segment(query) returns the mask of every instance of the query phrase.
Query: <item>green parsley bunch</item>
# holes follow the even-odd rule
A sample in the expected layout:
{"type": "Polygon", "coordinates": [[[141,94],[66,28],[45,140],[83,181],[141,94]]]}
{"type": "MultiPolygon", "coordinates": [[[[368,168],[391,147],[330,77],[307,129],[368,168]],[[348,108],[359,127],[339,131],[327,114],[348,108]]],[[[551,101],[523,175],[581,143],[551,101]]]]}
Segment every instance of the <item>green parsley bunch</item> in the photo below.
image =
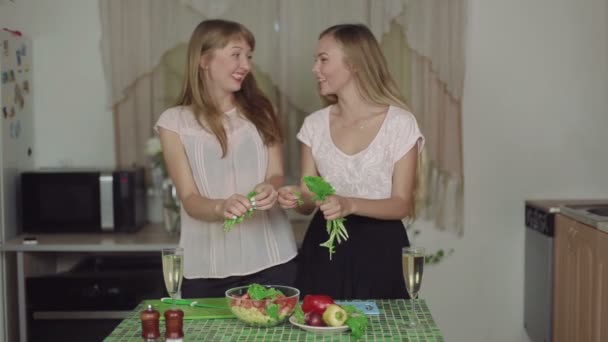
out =
{"type": "MultiPolygon", "coordinates": [[[[245,218],[251,217],[253,214],[253,210],[250,209],[249,211],[242,215],[232,219],[226,218],[224,219],[223,228],[224,226],[224,231],[227,232],[231,231],[234,226],[239,223],[243,222],[245,218]]],[[[250,200],[251,202],[255,195],[256,195],[256,191],[252,191],[248,193],[246,197],[250,200]]]]}
{"type": "MultiPolygon", "coordinates": [[[[338,244],[347,240],[349,236],[344,224],[345,218],[337,218],[339,219],[329,220],[326,223],[326,229],[329,236],[329,240],[319,245],[329,249],[329,258],[331,261],[332,256],[335,252],[335,241],[337,240],[338,244]]],[[[315,195],[312,200],[315,201],[325,201],[328,196],[335,194],[335,189],[321,177],[317,176],[306,176],[303,180],[310,191],[315,195]]]]}

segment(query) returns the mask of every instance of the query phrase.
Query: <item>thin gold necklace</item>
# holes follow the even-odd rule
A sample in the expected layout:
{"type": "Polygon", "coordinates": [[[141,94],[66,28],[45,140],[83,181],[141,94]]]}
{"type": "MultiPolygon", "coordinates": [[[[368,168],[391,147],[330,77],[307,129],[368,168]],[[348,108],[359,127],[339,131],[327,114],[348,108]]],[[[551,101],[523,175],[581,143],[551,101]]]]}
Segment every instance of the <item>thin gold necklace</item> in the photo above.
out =
{"type": "MultiPolygon", "coordinates": [[[[360,130],[362,130],[368,126],[369,122],[373,119],[374,119],[380,115],[385,112],[373,112],[372,115],[362,119],[356,119],[351,122],[346,124],[342,123],[338,124],[341,128],[350,129],[357,127],[360,130]]],[[[334,113],[335,116],[339,113],[334,113]]]]}

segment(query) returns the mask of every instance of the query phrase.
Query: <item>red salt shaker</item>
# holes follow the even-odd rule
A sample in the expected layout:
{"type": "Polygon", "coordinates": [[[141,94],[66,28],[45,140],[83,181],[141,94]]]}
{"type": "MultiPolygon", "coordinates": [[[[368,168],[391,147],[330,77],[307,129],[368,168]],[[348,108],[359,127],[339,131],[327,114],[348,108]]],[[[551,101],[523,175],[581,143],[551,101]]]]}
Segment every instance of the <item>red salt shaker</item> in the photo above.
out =
{"type": "Polygon", "coordinates": [[[158,341],[160,337],[159,324],[160,313],[157,310],[153,309],[152,305],[148,305],[147,309],[141,312],[140,316],[142,325],[142,337],[145,342],[154,342],[158,341]]]}
{"type": "Polygon", "coordinates": [[[165,338],[167,342],[179,342],[183,341],[184,334],[183,329],[183,320],[184,312],[179,309],[172,309],[165,311],[164,315],[166,327],[165,338]]]}

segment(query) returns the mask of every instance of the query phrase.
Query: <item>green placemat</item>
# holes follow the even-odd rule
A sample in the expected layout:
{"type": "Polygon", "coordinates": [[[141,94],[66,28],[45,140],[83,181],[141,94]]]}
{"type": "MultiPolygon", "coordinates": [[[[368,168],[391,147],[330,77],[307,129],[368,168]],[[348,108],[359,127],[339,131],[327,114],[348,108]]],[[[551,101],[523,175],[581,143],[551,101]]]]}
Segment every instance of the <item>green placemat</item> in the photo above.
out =
{"type": "MultiPolygon", "coordinates": [[[[350,332],[335,334],[317,334],[305,331],[287,322],[272,328],[258,328],[250,327],[235,319],[204,319],[184,321],[183,329],[185,334],[184,341],[216,341],[220,342],[231,341],[247,342],[252,341],[272,341],[283,342],[296,341],[301,342],[353,341],[350,336],[350,332]]],[[[400,341],[421,342],[432,341],[443,342],[444,339],[431,314],[424,300],[417,300],[416,309],[416,315],[421,322],[420,328],[414,329],[408,328],[407,324],[412,314],[412,304],[410,300],[375,300],[382,314],[369,317],[370,323],[365,335],[359,341],[400,341]]],[[[134,310],[133,314],[121,322],[104,342],[141,342],[141,323],[138,315],[144,308],[143,302],[134,310]]],[[[164,335],[164,324],[161,322],[161,336],[164,335]]]]}
{"type": "MultiPolygon", "coordinates": [[[[227,301],[225,297],[219,298],[203,298],[191,299],[202,305],[209,304],[207,305],[218,307],[226,307],[226,309],[202,307],[200,306],[176,305],[176,307],[184,312],[184,320],[218,318],[233,318],[235,317],[231,312],[227,305],[227,301]]],[[[145,300],[143,303],[143,311],[150,303],[154,309],[158,310],[161,316],[161,320],[164,320],[164,312],[172,307],[172,304],[162,302],[159,300],[145,300]]]]}

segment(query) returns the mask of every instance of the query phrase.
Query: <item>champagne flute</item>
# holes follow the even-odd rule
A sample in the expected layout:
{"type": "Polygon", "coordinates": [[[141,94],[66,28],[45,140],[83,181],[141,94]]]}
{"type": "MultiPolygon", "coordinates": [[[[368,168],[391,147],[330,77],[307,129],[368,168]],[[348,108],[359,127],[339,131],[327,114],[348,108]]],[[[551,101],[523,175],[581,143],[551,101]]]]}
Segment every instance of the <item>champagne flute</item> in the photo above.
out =
{"type": "Polygon", "coordinates": [[[416,301],[420,287],[423,273],[425,254],[424,248],[420,247],[406,247],[402,249],[402,262],[403,274],[407,291],[412,299],[413,314],[409,324],[409,327],[413,328],[418,327],[420,323],[416,315],[416,301]]]}
{"type": "Polygon", "coordinates": [[[183,277],[183,248],[179,247],[162,249],[162,261],[164,281],[168,293],[172,299],[173,304],[173,308],[175,308],[176,296],[180,291],[183,277]]]}

